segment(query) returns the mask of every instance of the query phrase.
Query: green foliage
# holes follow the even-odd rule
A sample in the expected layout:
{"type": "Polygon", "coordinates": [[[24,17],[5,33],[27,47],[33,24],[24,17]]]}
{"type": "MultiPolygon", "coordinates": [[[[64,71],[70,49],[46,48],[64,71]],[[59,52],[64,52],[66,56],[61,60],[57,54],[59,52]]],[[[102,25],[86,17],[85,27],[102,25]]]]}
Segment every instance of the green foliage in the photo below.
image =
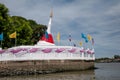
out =
{"type": "Polygon", "coordinates": [[[19,16],[12,16],[11,19],[12,17],[12,21],[11,25],[13,29],[13,31],[11,31],[11,33],[15,31],[17,32],[17,44],[21,45],[26,44],[24,45],[29,44],[30,44],[31,40],[30,42],[30,39],[32,35],[33,31],[30,25],[29,26],[29,22],[24,18],[19,16]]]}
{"type": "Polygon", "coordinates": [[[120,59],[120,55],[114,55],[114,59],[120,59]]]}
{"type": "Polygon", "coordinates": [[[108,62],[106,63],[111,62],[120,62],[120,55],[115,55],[111,58],[106,57],[100,58],[95,59],[95,62],[103,62],[105,63],[108,62]],[[114,57],[114,58],[113,59],[113,57],[114,57]]]}
{"type": "Polygon", "coordinates": [[[45,25],[38,24],[34,21],[33,20],[29,20],[29,22],[33,31],[33,33],[31,39],[34,45],[35,44],[37,43],[37,42],[45,32],[47,28],[45,25]]]}
{"type": "Polygon", "coordinates": [[[6,47],[11,47],[15,45],[15,39],[11,39],[10,40],[9,35],[16,31],[17,35],[16,42],[17,40],[17,45],[28,45],[35,44],[41,37],[44,33],[47,28],[45,25],[38,24],[34,21],[32,20],[28,20],[20,16],[10,16],[8,13],[8,8],[7,8],[2,4],[0,4],[0,33],[2,33],[3,31],[4,37],[4,38],[2,46],[3,48],[6,47]]]}
{"type": "Polygon", "coordinates": [[[0,33],[3,31],[4,27],[5,27],[9,24],[7,23],[9,19],[8,20],[9,17],[8,12],[8,8],[7,8],[2,4],[0,4],[0,33]]]}

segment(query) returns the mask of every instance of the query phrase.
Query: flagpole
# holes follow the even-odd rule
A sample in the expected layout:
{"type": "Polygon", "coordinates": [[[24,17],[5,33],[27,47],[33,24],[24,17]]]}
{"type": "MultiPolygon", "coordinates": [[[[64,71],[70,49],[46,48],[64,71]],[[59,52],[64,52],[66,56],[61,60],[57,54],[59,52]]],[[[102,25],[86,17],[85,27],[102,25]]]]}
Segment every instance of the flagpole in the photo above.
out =
{"type": "Polygon", "coordinates": [[[15,47],[16,45],[17,41],[16,37],[17,38],[16,36],[15,41],[15,47]]]}
{"type": "Polygon", "coordinates": [[[2,39],[1,41],[1,49],[2,47],[2,39]]]}
{"type": "Polygon", "coordinates": [[[1,47],[2,49],[2,43],[3,37],[3,33],[0,34],[0,35],[1,47]]]}
{"type": "Polygon", "coordinates": [[[60,42],[58,40],[58,45],[60,45],[60,42]]]}
{"type": "MultiPolygon", "coordinates": [[[[17,35],[15,35],[15,45],[16,47],[17,39],[17,35]]],[[[16,34],[16,31],[15,32],[16,34]]]]}
{"type": "Polygon", "coordinates": [[[92,48],[95,48],[93,47],[94,45],[94,39],[92,37],[92,48]]]}

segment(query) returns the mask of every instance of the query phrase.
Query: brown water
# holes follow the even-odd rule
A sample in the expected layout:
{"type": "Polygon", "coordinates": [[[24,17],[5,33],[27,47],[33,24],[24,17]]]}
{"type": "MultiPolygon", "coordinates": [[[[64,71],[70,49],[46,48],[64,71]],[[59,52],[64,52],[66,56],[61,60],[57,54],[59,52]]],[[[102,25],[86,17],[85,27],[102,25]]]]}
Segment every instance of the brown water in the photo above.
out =
{"type": "Polygon", "coordinates": [[[1,77],[0,80],[120,80],[120,63],[96,63],[95,66],[99,68],[99,69],[84,71],[78,71],[66,72],[56,73],[50,74],[46,74],[42,75],[44,74],[36,75],[23,76],[19,76],[5,77],[1,77]]]}
{"type": "Polygon", "coordinates": [[[97,69],[93,72],[95,72],[95,76],[96,80],[120,80],[120,63],[98,63],[94,65],[100,69],[97,69]]]}

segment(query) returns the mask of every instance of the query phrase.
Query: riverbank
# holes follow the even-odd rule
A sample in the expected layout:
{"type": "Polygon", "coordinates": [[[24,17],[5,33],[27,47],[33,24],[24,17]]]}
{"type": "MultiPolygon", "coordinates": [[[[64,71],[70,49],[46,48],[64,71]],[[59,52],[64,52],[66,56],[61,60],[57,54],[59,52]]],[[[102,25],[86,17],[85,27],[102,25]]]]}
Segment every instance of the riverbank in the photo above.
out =
{"type": "Polygon", "coordinates": [[[100,63],[120,63],[120,58],[116,59],[112,58],[98,58],[100,59],[95,59],[95,62],[100,63]]]}
{"type": "Polygon", "coordinates": [[[22,76],[14,76],[4,77],[0,77],[0,80],[95,80],[94,77],[95,73],[94,75],[94,70],[88,70],[84,71],[75,71],[63,72],[55,73],[47,74],[43,75],[45,74],[36,75],[22,76]]]}
{"type": "Polygon", "coordinates": [[[0,76],[9,76],[22,75],[26,75],[41,74],[45,74],[58,72],[65,71],[76,71],[85,70],[89,69],[94,68],[94,61],[90,61],[78,60],[39,60],[37,61],[18,61],[20,62],[16,61],[8,61],[0,62],[0,76]]]}

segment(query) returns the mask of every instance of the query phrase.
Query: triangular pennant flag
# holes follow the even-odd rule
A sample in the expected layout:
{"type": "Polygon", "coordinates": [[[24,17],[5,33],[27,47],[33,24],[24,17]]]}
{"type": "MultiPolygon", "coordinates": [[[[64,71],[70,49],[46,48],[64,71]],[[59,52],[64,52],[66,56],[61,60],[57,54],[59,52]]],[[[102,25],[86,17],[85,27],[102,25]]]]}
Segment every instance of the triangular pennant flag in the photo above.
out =
{"type": "Polygon", "coordinates": [[[92,39],[91,35],[88,34],[87,37],[90,42],[92,39]]]}
{"type": "Polygon", "coordinates": [[[3,33],[1,33],[0,35],[0,39],[2,42],[3,38],[3,33]]]}
{"type": "Polygon", "coordinates": [[[94,45],[94,39],[92,37],[92,45],[94,45]]]}
{"type": "Polygon", "coordinates": [[[71,35],[69,35],[69,40],[71,43],[72,38],[71,40],[71,35]]]}
{"type": "Polygon", "coordinates": [[[82,42],[78,43],[80,44],[81,47],[83,43],[82,42]]]}
{"type": "Polygon", "coordinates": [[[82,33],[81,32],[81,37],[84,38],[84,39],[87,44],[88,40],[88,39],[86,35],[82,33]]]}
{"type": "Polygon", "coordinates": [[[45,38],[48,39],[49,37],[47,30],[45,33],[45,38]]]}
{"type": "Polygon", "coordinates": [[[8,36],[10,37],[8,38],[16,38],[16,31],[8,36]]]}
{"type": "Polygon", "coordinates": [[[58,31],[57,38],[58,43],[60,40],[60,33],[58,31]]]}

